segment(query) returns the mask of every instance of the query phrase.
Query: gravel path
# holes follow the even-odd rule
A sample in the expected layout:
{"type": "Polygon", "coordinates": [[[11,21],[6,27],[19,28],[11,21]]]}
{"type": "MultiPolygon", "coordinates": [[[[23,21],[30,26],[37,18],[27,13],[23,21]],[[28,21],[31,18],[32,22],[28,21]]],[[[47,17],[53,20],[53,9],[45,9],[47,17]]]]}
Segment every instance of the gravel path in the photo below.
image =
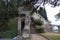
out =
{"type": "Polygon", "coordinates": [[[47,40],[47,39],[37,34],[31,34],[31,40],[47,40]]]}

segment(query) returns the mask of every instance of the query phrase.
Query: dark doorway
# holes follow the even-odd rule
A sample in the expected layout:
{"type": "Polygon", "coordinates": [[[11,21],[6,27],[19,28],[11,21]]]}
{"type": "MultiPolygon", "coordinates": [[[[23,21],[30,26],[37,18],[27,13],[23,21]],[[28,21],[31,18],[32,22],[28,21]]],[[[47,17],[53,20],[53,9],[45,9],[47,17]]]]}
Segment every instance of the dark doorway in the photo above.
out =
{"type": "Polygon", "coordinates": [[[25,21],[22,21],[21,24],[21,31],[22,33],[25,26],[25,21]]]}

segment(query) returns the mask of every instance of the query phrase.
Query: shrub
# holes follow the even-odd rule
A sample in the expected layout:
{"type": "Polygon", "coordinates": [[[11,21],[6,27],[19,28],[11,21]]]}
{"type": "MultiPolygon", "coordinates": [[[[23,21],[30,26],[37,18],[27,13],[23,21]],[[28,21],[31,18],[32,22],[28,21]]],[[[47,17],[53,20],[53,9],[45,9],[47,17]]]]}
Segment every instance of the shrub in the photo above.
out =
{"type": "Polygon", "coordinates": [[[42,26],[43,25],[43,21],[42,21],[39,19],[34,19],[33,17],[32,21],[37,25],[42,26]]]}
{"type": "Polygon", "coordinates": [[[43,27],[39,27],[41,28],[36,28],[36,31],[39,33],[44,33],[45,32],[43,27]]]}

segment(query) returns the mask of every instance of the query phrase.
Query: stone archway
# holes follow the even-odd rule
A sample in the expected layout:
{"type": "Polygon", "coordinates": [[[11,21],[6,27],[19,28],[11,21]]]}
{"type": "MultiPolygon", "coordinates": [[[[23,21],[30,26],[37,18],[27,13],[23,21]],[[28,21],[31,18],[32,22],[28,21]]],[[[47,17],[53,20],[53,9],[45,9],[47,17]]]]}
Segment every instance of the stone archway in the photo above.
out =
{"type": "Polygon", "coordinates": [[[22,33],[25,26],[25,21],[22,21],[21,24],[21,31],[22,33]]]}

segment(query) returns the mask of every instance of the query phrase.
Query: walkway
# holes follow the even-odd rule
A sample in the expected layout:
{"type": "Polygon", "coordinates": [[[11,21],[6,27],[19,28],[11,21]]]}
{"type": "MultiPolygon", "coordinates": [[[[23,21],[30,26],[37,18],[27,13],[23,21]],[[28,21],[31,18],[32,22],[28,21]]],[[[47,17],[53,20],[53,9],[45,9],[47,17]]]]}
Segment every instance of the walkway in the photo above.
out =
{"type": "Polygon", "coordinates": [[[47,39],[37,34],[31,34],[31,40],[47,40],[47,39]]]}

